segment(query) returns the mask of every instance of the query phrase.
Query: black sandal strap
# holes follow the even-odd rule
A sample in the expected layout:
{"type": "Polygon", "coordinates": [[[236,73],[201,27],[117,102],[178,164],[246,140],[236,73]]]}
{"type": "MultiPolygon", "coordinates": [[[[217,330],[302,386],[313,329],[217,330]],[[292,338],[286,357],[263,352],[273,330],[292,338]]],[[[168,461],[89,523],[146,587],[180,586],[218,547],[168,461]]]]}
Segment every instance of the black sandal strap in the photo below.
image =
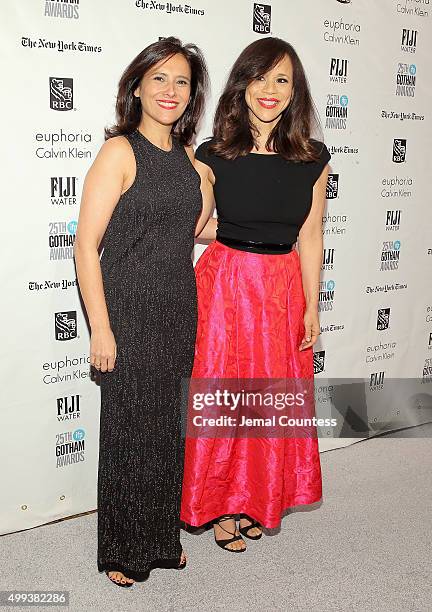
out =
{"type": "Polygon", "coordinates": [[[226,546],[234,542],[242,539],[241,535],[239,534],[238,536],[234,535],[232,538],[228,539],[219,540],[215,539],[216,543],[222,548],[226,548],[226,546]]]}

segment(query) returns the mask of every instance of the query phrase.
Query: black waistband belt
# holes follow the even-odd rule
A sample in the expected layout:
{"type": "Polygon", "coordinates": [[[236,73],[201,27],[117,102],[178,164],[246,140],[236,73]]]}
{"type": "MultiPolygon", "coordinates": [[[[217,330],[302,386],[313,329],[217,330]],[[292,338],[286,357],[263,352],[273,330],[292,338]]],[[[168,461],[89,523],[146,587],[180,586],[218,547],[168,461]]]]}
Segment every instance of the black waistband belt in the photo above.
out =
{"type": "Polygon", "coordinates": [[[263,254],[285,254],[291,252],[291,251],[295,243],[269,243],[257,241],[251,241],[241,240],[219,236],[216,237],[217,241],[227,246],[240,250],[263,254]]]}

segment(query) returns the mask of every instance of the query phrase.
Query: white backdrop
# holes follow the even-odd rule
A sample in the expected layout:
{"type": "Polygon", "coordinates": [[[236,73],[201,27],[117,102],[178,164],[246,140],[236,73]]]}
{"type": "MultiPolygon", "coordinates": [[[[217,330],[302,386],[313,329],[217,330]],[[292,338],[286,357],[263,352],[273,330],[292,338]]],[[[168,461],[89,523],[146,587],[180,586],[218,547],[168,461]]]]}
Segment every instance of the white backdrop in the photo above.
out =
{"type": "Polygon", "coordinates": [[[321,431],[320,450],[343,446],[368,435],[431,420],[432,351],[431,222],[430,192],[432,9],[428,0],[335,0],[299,2],[268,0],[263,5],[246,0],[190,0],[191,4],[126,0],[20,0],[2,6],[1,68],[4,90],[1,152],[3,219],[0,229],[3,252],[1,269],[3,340],[0,346],[2,405],[1,533],[8,533],[95,508],[99,417],[99,388],[89,376],[88,353],[89,337],[77,291],[72,249],[84,176],[103,141],[103,128],[112,122],[116,91],[121,72],[136,54],[160,36],[174,35],[200,46],[206,55],[212,80],[212,93],[197,143],[210,134],[215,103],[234,59],[247,44],[261,36],[277,35],[293,43],[304,64],[323,127],[325,141],[332,154],[324,228],[324,251],[320,309],[322,333],[315,348],[317,416],[346,414],[335,431],[321,431]]]}

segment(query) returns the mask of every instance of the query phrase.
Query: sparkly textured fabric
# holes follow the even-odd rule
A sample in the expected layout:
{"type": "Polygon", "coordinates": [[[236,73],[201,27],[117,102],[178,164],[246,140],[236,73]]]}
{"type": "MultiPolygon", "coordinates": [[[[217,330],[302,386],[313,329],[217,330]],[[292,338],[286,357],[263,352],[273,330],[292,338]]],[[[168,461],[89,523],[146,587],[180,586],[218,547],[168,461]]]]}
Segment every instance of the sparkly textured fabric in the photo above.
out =
{"type": "MultiPolygon", "coordinates": [[[[273,255],[256,254],[233,249],[215,241],[205,251],[195,267],[198,293],[198,324],[193,378],[280,378],[313,380],[313,348],[302,351],[298,349],[304,334],[303,316],[305,307],[299,256],[296,249],[287,254],[273,255]]],[[[227,513],[245,513],[270,529],[279,526],[283,512],[289,507],[320,501],[322,494],[321,470],[317,438],[203,438],[187,437],[186,441],[185,468],[182,497],[181,519],[190,525],[199,526],[227,513]]]]}
{"type": "Polygon", "coordinates": [[[117,570],[136,580],[144,579],[152,567],[178,567],[181,554],[179,516],[184,447],[181,435],[181,378],[190,376],[192,370],[197,314],[195,278],[191,256],[196,222],[202,207],[199,176],[193,167],[183,146],[174,138],[171,152],[164,151],[151,143],[139,131],[127,136],[135,155],[137,171],[134,184],[121,197],[110,220],[104,239],[104,250],[101,260],[104,288],[110,321],[117,344],[117,360],[113,372],[101,373],[101,401],[98,482],[98,546],[97,561],[99,570],[117,570]]]}

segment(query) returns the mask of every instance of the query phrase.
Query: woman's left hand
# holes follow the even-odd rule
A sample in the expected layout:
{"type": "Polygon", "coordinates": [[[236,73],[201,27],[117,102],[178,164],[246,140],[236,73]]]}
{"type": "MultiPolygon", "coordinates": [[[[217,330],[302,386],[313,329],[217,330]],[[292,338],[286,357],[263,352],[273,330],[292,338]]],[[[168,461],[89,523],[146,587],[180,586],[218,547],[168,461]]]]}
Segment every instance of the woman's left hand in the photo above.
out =
{"type": "Polygon", "coordinates": [[[304,315],[304,319],[305,333],[302,341],[300,345],[299,350],[304,350],[314,345],[318,339],[318,335],[320,335],[320,327],[319,320],[318,311],[317,307],[309,308],[307,307],[304,315]]]}

